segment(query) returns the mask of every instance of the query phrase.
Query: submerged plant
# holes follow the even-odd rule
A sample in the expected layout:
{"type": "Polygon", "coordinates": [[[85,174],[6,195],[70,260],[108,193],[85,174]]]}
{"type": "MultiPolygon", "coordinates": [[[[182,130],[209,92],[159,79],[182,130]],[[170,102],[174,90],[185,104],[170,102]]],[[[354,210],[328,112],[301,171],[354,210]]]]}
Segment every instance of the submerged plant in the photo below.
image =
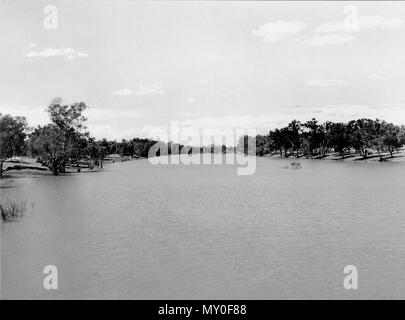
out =
{"type": "Polygon", "coordinates": [[[9,200],[0,203],[0,211],[1,217],[3,221],[14,221],[20,218],[25,214],[26,210],[26,203],[24,202],[17,202],[9,200]]]}

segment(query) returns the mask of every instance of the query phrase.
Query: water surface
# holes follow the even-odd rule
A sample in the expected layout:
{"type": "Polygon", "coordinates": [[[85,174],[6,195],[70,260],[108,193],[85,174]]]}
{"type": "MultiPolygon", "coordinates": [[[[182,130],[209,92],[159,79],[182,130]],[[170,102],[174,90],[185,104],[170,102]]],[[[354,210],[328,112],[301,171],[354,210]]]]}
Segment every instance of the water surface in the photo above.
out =
{"type": "Polygon", "coordinates": [[[20,222],[1,223],[1,298],[78,299],[278,299],[405,298],[405,163],[360,163],[319,160],[301,160],[302,168],[297,170],[285,169],[292,161],[258,158],[256,174],[249,176],[237,176],[235,166],[214,165],[192,166],[153,166],[146,160],[119,163],[106,167],[104,172],[83,173],[62,177],[47,176],[0,179],[1,197],[26,201],[28,213],[20,222]],[[59,273],[59,290],[47,291],[42,286],[44,265],[56,265],[59,273]],[[344,265],[354,264],[359,269],[359,291],[343,289],[344,265]]]}

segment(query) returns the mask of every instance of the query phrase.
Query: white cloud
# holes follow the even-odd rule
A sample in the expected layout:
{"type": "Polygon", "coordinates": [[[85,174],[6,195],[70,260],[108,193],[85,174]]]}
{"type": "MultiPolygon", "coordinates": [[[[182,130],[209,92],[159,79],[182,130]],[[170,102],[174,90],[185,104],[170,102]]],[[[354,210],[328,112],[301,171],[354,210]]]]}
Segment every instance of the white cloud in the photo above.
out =
{"type": "Polygon", "coordinates": [[[144,85],[140,85],[134,92],[135,94],[139,96],[150,95],[163,94],[165,93],[164,89],[168,87],[167,86],[160,84],[158,84],[154,83],[156,84],[144,85]]]}
{"type": "Polygon", "coordinates": [[[403,26],[403,21],[398,18],[385,18],[381,16],[362,16],[357,19],[352,20],[350,24],[346,24],[343,22],[327,22],[319,26],[316,30],[317,33],[328,33],[349,32],[347,33],[376,29],[390,29],[399,28],[403,26]]]}
{"type": "Polygon", "coordinates": [[[308,87],[325,87],[342,86],[347,84],[345,81],[341,80],[324,80],[316,79],[312,79],[308,81],[304,84],[308,87]]]}
{"type": "Polygon", "coordinates": [[[279,21],[275,22],[268,22],[263,25],[256,30],[252,30],[252,34],[261,38],[263,42],[277,42],[285,38],[296,35],[305,29],[306,23],[299,21],[279,21]]]}
{"type": "Polygon", "coordinates": [[[359,16],[361,17],[351,19],[347,21],[330,21],[322,24],[315,29],[315,33],[317,34],[308,38],[301,39],[301,42],[304,42],[311,46],[319,46],[335,44],[343,44],[351,42],[356,39],[353,34],[369,30],[384,29],[391,29],[403,27],[403,21],[398,18],[385,18],[381,16],[359,16]]]}
{"type": "Polygon", "coordinates": [[[67,59],[82,58],[86,58],[90,55],[88,53],[80,52],[75,50],[71,48],[54,48],[48,47],[50,48],[45,48],[39,51],[32,50],[26,54],[26,57],[30,58],[39,57],[46,58],[59,56],[64,57],[67,59]]]}
{"type": "Polygon", "coordinates": [[[133,90],[128,88],[123,88],[125,89],[120,89],[116,91],[113,92],[113,95],[122,96],[128,96],[133,95],[134,91],[133,90]]]}
{"type": "Polygon", "coordinates": [[[138,96],[155,95],[165,94],[165,89],[169,87],[168,86],[160,84],[154,83],[156,84],[144,85],[139,85],[138,88],[134,89],[127,88],[116,90],[118,91],[113,92],[113,95],[124,96],[129,96],[134,95],[138,96]]]}
{"type": "Polygon", "coordinates": [[[316,28],[315,32],[320,33],[332,33],[348,31],[345,26],[343,22],[330,21],[332,22],[327,22],[323,24],[316,28]]]}
{"type": "Polygon", "coordinates": [[[35,43],[31,43],[30,42],[29,47],[32,48],[36,47],[36,44],[35,43]]]}
{"type": "Polygon", "coordinates": [[[190,103],[194,103],[196,100],[195,98],[191,97],[187,99],[186,102],[192,104],[190,103]]]}
{"type": "Polygon", "coordinates": [[[156,95],[165,93],[165,89],[169,87],[167,86],[162,84],[154,83],[153,84],[149,84],[147,85],[143,84],[139,86],[135,89],[124,88],[113,92],[113,95],[120,96],[133,96],[131,95],[139,96],[156,95]]]}
{"type": "Polygon", "coordinates": [[[349,43],[355,40],[355,36],[348,34],[328,34],[324,35],[316,35],[309,38],[307,38],[303,40],[306,44],[310,46],[317,47],[327,45],[333,45],[349,43]]]}

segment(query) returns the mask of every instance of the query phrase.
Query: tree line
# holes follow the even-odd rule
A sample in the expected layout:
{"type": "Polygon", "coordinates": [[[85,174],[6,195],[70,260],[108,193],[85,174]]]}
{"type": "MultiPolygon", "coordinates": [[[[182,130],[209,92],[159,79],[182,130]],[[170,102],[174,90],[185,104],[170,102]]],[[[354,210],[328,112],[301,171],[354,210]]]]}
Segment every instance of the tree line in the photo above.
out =
{"type": "Polygon", "coordinates": [[[321,124],[314,118],[309,121],[302,123],[296,120],[291,121],[287,126],[269,131],[268,135],[258,135],[254,137],[255,141],[255,150],[252,149],[248,150],[246,146],[247,139],[253,139],[244,135],[239,144],[245,145],[244,153],[254,153],[260,156],[267,154],[278,154],[283,157],[288,157],[292,156],[299,157],[304,156],[308,158],[313,157],[321,158],[325,157],[327,153],[333,152],[339,155],[342,159],[349,153],[357,153],[365,160],[372,154],[378,154],[381,161],[384,160],[384,153],[389,153],[390,157],[403,146],[405,145],[405,125],[399,126],[378,119],[374,120],[365,118],[350,121],[346,123],[328,121],[321,124]]]}
{"type": "MultiPolygon", "coordinates": [[[[147,158],[150,148],[158,143],[156,140],[136,138],[119,142],[105,139],[98,140],[91,136],[85,125],[87,120],[83,113],[89,107],[83,102],[78,102],[71,104],[67,104],[60,98],[55,98],[46,109],[51,123],[33,128],[29,127],[24,117],[5,115],[0,114],[0,177],[3,173],[3,162],[14,156],[28,156],[33,157],[55,175],[66,172],[67,167],[77,167],[79,171],[80,165],[84,162],[92,166],[103,167],[103,161],[107,155],[112,154],[134,158],[147,158]]],[[[160,148],[156,156],[168,154],[177,154],[185,151],[189,153],[198,152],[224,153],[236,151],[262,156],[266,154],[278,154],[283,157],[325,157],[327,153],[332,151],[338,154],[343,158],[348,153],[356,153],[367,159],[371,153],[377,153],[382,161],[384,152],[391,156],[405,144],[405,126],[398,126],[384,121],[367,119],[363,118],[345,123],[328,121],[324,123],[320,123],[315,119],[302,123],[296,120],[291,121],[287,126],[269,131],[268,135],[258,135],[254,137],[243,136],[240,140],[238,146],[234,147],[224,146],[190,146],[186,148],[182,145],[171,142],[159,142],[160,148]]]]}

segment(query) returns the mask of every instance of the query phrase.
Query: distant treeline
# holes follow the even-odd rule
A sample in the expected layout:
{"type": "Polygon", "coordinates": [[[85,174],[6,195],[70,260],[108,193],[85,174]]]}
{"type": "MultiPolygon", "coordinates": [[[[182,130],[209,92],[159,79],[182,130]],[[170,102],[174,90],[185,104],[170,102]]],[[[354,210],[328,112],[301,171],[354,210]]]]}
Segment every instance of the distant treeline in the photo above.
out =
{"type": "MultiPolygon", "coordinates": [[[[90,135],[85,126],[86,119],[82,113],[89,107],[83,102],[65,104],[61,98],[55,98],[46,110],[50,118],[50,124],[33,128],[29,127],[24,117],[14,117],[10,115],[0,115],[0,177],[3,172],[3,162],[14,156],[28,156],[36,158],[39,163],[46,167],[55,175],[66,172],[66,167],[79,167],[83,161],[89,162],[89,167],[98,166],[102,167],[103,161],[108,155],[115,154],[126,157],[137,158],[148,158],[149,150],[159,141],[137,138],[119,141],[97,140],[90,135]]],[[[382,153],[387,151],[391,155],[405,144],[405,126],[400,127],[384,121],[367,119],[354,120],[347,123],[326,122],[320,125],[315,118],[304,123],[294,120],[290,122],[288,126],[270,131],[267,135],[259,135],[255,137],[242,136],[236,148],[223,145],[199,146],[184,146],[170,142],[166,143],[160,142],[160,147],[156,155],[202,152],[232,152],[237,151],[261,156],[267,154],[277,153],[284,157],[293,156],[324,157],[326,153],[332,151],[339,154],[343,157],[346,152],[353,150],[366,159],[371,152],[377,152],[382,160],[382,153]]],[[[10,168],[24,168],[19,165],[10,168]]]]}
{"type": "Polygon", "coordinates": [[[324,158],[328,152],[334,152],[343,157],[349,152],[357,153],[366,159],[373,153],[378,154],[381,160],[383,160],[383,153],[389,153],[392,158],[393,153],[401,148],[405,143],[405,125],[399,126],[379,120],[364,119],[353,120],[346,123],[339,122],[337,123],[329,121],[322,123],[313,118],[312,120],[302,123],[296,120],[291,121],[286,127],[281,128],[270,131],[267,135],[257,135],[255,138],[246,136],[242,138],[239,144],[243,144],[245,153],[251,154],[253,153],[260,156],[277,153],[284,157],[294,156],[298,157],[302,156],[324,158]],[[253,147],[247,148],[249,139],[256,141],[250,145],[255,147],[255,151],[253,147]]]}

